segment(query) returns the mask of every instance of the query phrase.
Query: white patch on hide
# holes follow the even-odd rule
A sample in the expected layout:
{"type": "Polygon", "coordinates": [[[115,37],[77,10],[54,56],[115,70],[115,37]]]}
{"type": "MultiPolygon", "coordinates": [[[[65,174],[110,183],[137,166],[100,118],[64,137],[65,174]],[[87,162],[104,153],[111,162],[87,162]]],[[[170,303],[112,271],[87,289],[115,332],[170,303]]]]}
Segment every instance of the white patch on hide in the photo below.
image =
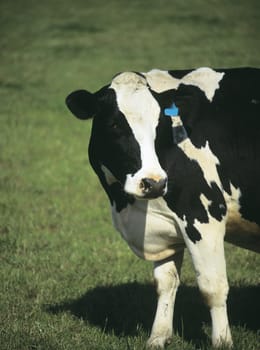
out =
{"type": "Polygon", "coordinates": [[[213,98],[216,90],[219,88],[219,83],[222,79],[224,75],[224,73],[220,73],[213,70],[214,69],[206,68],[200,68],[195,70],[183,77],[182,82],[183,83],[187,85],[192,85],[196,86],[202,90],[205,94],[209,101],[212,101],[213,98]]]}
{"type": "Polygon", "coordinates": [[[154,91],[160,93],[172,89],[178,89],[179,84],[192,85],[197,87],[204,92],[208,100],[212,101],[216,90],[219,88],[219,83],[222,79],[225,73],[221,73],[217,72],[210,68],[204,67],[192,71],[186,75],[181,79],[174,78],[167,71],[163,71],[155,69],[150,71],[146,73],[142,73],[146,78],[148,83],[154,91]]]}
{"type": "Polygon", "coordinates": [[[152,89],[154,91],[160,93],[164,91],[170,90],[173,89],[177,89],[180,83],[181,83],[180,79],[175,78],[171,76],[168,72],[169,71],[164,71],[156,69],[154,69],[146,73],[142,73],[146,78],[149,85],[152,89]]]}
{"type": "Polygon", "coordinates": [[[219,188],[222,188],[219,178],[216,166],[219,164],[218,158],[214,155],[209,146],[208,140],[206,143],[205,147],[198,148],[193,145],[190,139],[186,139],[177,145],[180,147],[188,158],[197,162],[199,165],[209,186],[211,186],[211,182],[215,182],[219,188]]]}

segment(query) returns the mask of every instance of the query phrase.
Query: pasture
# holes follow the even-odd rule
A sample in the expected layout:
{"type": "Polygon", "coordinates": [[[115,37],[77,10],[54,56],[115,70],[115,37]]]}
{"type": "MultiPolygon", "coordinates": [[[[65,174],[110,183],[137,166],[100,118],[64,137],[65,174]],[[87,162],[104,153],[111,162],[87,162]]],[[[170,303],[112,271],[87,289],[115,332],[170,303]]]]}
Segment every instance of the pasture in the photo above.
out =
{"type": "MultiPolygon", "coordinates": [[[[189,68],[202,66],[219,67],[251,66],[260,67],[260,0],[237,1],[167,0],[75,0],[17,1],[0,1],[1,45],[0,86],[0,345],[0,350],[134,350],[144,349],[155,311],[156,297],[152,275],[152,264],[136,258],[112,227],[108,200],[88,162],[87,150],[91,121],[81,122],[72,117],[64,103],[66,95],[77,88],[86,88],[93,91],[108,83],[112,76],[121,71],[146,71],[153,68],[168,69],[189,68]]],[[[260,346],[260,276],[259,272],[260,256],[227,244],[226,253],[230,291],[228,302],[229,313],[236,350],[258,350],[260,346]]],[[[211,349],[210,342],[209,314],[200,297],[190,259],[186,253],[182,273],[182,283],[178,293],[174,322],[176,334],[169,348],[179,350],[211,349]]]]}

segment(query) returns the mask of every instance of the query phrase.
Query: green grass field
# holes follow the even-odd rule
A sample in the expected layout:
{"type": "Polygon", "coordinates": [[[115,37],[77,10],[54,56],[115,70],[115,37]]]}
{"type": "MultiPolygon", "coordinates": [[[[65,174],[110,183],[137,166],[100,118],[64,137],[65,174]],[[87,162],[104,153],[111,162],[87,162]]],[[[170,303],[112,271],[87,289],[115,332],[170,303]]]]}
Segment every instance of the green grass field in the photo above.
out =
{"type": "MultiPolygon", "coordinates": [[[[0,350],[81,350],[144,349],[155,311],[156,299],[152,277],[152,264],[141,260],[134,256],[112,227],[108,201],[88,163],[87,148],[91,122],[80,122],[72,118],[63,101],[68,93],[77,88],[97,89],[109,82],[113,75],[123,70],[144,71],[154,68],[171,69],[205,66],[219,67],[250,66],[260,67],[260,0],[235,1],[169,0],[90,0],[58,1],[11,0],[0,2],[1,39],[0,64],[0,322],[0,350]]],[[[231,289],[228,304],[236,350],[260,350],[259,255],[227,245],[227,264],[231,289]]],[[[170,349],[180,350],[211,349],[209,339],[210,331],[209,315],[200,298],[189,258],[186,254],[182,276],[182,284],[178,293],[175,320],[176,335],[170,349]]]]}

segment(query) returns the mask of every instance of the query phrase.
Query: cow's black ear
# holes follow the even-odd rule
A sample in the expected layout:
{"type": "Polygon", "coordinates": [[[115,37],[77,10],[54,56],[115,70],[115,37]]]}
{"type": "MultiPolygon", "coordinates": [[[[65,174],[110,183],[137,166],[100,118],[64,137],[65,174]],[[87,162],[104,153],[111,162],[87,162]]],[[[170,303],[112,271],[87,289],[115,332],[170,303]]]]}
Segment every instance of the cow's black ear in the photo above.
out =
{"type": "Polygon", "coordinates": [[[77,90],[68,95],[66,99],[66,104],[69,109],[77,118],[85,120],[90,118],[94,116],[96,114],[97,110],[97,100],[96,95],[89,92],[85,90],[77,90]]]}

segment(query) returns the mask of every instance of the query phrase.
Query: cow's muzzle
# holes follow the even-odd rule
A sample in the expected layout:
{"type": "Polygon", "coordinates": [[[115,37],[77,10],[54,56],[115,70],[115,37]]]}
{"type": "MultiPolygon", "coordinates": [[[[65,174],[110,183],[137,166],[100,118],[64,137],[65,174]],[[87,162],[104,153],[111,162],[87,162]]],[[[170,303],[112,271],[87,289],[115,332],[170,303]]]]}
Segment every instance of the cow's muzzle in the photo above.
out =
{"type": "Polygon", "coordinates": [[[157,198],[166,194],[167,188],[167,179],[161,179],[157,181],[151,178],[143,178],[140,183],[140,188],[143,195],[143,198],[151,199],[153,198],[157,198]]]}

